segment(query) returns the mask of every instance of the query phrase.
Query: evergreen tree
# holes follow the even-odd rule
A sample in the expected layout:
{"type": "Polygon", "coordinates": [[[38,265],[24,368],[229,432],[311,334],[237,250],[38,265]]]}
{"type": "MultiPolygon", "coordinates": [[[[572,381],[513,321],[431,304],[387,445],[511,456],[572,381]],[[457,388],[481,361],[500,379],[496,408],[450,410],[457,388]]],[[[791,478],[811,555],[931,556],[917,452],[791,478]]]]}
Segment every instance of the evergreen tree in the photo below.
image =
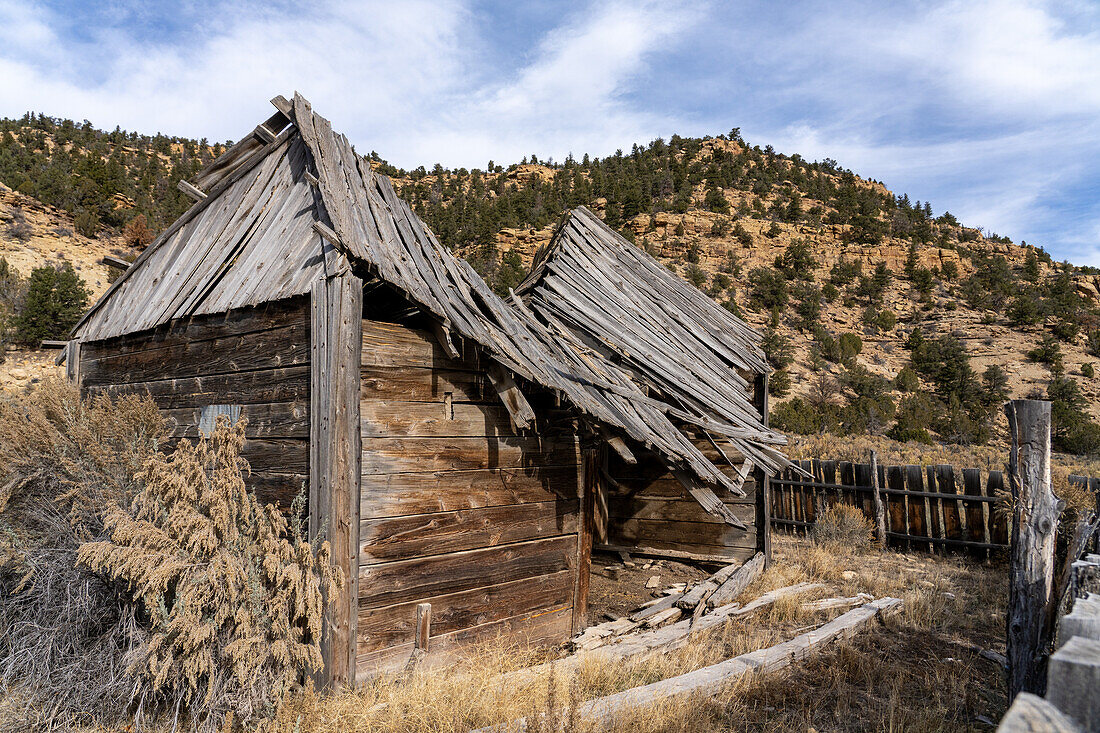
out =
{"type": "Polygon", "coordinates": [[[62,267],[46,266],[34,269],[30,276],[22,309],[15,321],[16,337],[18,341],[29,346],[36,346],[43,340],[64,340],[87,308],[89,294],[84,283],[67,261],[62,267]]]}

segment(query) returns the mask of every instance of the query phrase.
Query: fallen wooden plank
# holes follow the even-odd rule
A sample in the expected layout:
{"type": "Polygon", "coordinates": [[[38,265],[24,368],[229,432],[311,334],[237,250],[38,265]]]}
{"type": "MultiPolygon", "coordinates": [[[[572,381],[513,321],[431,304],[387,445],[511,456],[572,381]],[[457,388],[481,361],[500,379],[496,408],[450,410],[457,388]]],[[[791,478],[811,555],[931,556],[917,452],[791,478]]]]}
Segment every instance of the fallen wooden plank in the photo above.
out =
{"type": "Polygon", "coordinates": [[[712,608],[721,606],[733,602],[763,571],[765,560],[763,553],[757,553],[754,557],[735,572],[719,587],[711,594],[707,601],[708,605],[712,608]]]}
{"type": "Polygon", "coordinates": [[[739,563],[733,563],[716,572],[709,578],[698,584],[685,593],[681,599],[677,601],[677,606],[685,610],[692,609],[703,603],[737,571],[744,565],[739,563]]]}
{"type": "Polygon", "coordinates": [[[854,596],[830,598],[807,602],[801,605],[803,610],[813,612],[841,608],[845,608],[862,604],[867,603],[874,600],[873,596],[865,593],[860,593],[854,596]]]}
{"type": "MultiPolygon", "coordinates": [[[[582,703],[576,707],[576,718],[587,724],[595,724],[597,729],[606,728],[624,711],[670,702],[697,694],[711,694],[751,673],[778,670],[840,638],[849,638],[877,616],[901,608],[902,600],[897,598],[883,598],[850,611],[818,628],[772,647],[747,653],[720,663],[660,681],[582,703]]],[[[528,727],[525,719],[500,726],[492,726],[480,729],[472,733],[487,733],[499,731],[525,731],[528,727]]]]}
{"type": "Polygon", "coordinates": [[[588,659],[603,663],[614,663],[630,660],[640,660],[656,654],[664,654],[686,646],[692,637],[722,625],[729,619],[741,618],[772,605],[780,599],[802,594],[824,588],[822,583],[800,583],[774,590],[764,594],[744,606],[735,603],[715,609],[697,620],[687,619],[659,628],[624,637],[614,644],[602,645],[586,653],[579,653],[560,659],[505,674],[500,679],[500,684],[513,686],[525,684],[554,669],[556,674],[572,672],[588,659]]]}

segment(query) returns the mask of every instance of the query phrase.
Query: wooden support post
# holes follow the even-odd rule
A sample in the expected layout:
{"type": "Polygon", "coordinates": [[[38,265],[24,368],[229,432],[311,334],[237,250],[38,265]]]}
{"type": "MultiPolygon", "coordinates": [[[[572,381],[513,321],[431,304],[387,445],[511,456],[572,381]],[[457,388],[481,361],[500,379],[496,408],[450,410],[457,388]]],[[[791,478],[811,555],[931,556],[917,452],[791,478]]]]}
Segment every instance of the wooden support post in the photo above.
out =
{"type": "Polygon", "coordinates": [[[1021,691],[1042,695],[1046,687],[1046,664],[1052,642],[1052,630],[1048,622],[1048,609],[1053,596],[1055,538],[1060,508],[1051,488],[1050,458],[1051,402],[1035,400],[1014,400],[1005,404],[1011,439],[1009,477],[1014,503],[1010,553],[1009,604],[1006,621],[1008,660],[1008,694],[1010,703],[1021,691]]]}
{"type": "Polygon", "coordinates": [[[887,540],[885,516],[885,511],[880,491],[878,472],[877,452],[872,449],[870,452],[870,460],[872,499],[875,513],[878,544],[881,548],[885,548],[887,540]]]}
{"type": "Polygon", "coordinates": [[[432,607],[430,603],[419,603],[416,608],[415,649],[419,650],[425,653],[429,652],[431,624],[431,617],[432,607]]]}
{"type": "MultiPolygon", "coordinates": [[[[757,550],[763,553],[766,565],[771,563],[771,502],[769,481],[766,473],[758,466],[754,472],[756,495],[756,512],[757,550]]],[[[754,379],[753,390],[753,405],[760,411],[763,426],[767,427],[769,423],[769,401],[768,396],[769,374],[757,374],[754,379]]]]}
{"type": "Polygon", "coordinates": [[[595,518],[595,498],[601,478],[599,473],[604,448],[582,448],[578,445],[579,468],[578,473],[578,489],[580,493],[580,521],[578,527],[573,600],[573,610],[571,622],[571,635],[579,634],[587,625],[588,596],[589,592],[591,559],[595,518]]]}
{"type": "Polygon", "coordinates": [[[311,538],[323,535],[330,543],[332,561],[342,572],[346,581],[339,598],[327,598],[322,645],[324,668],[318,681],[320,685],[354,684],[356,672],[356,648],[358,605],[358,553],[361,447],[359,380],[362,342],[362,281],[348,272],[339,276],[317,280],[311,288],[311,349],[309,525],[311,538]]]}

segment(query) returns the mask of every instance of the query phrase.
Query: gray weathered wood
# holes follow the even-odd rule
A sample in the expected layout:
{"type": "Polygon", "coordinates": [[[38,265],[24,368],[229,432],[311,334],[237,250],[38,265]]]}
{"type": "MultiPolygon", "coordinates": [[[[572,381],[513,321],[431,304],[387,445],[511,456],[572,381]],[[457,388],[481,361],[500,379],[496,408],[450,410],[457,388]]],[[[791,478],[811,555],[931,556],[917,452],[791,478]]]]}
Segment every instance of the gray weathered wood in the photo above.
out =
{"type": "Polygon", "coordinates": [[[1053,704],[1036,695],[1027,692],[1018,694],[1011,706],[998,726],[997,733],[1081,733],[1081,728],[1071,719],[1058,710],[1053,704]]]}
{"type": "Polygon", "coordinates": [[[728,604],[736,600],[739,596],[763,571],[765,564],[765,558],[763,553],[757,553],[753,558],[740,567],[711,594],[707,602],[711,608],[728,604]]]}
{"type": "Polygon", "coordinates": [[[339,599],[330,600],[331,616],[327,614],[322,649],[325,665],[323,683],[343,684],[355,681],[358,580],[358,544],[362,444],[359,423],[359,373],[361,358],[362,282],[353,275],[315,281],[311,298],[311,354],[310,489],[309,504],[311,537],[323,536],[330,542],[333,562],[346,577],[346,589],[339,599]]]}
{"type": "Polygon", "coordinates": [[[1058,601],[1052,598],[1055,542],[1060,506],[1051,489],[1050,454],[1051,402],[1032,400],[1013,400],[1005,405],[1011,439],[1009,477],[1014,499],[1010,564],[1009,605],[1006,619],[1009,668],[1008,692],[1010,701],[1021,692],[1043,693],[1046,687],[1045,668],[1053,632],[1049,622],[1049,605],[1058,601]]]}
{"type": "Polygon", "coordinates": [[[885,547],[887,539],[887,535],[884,505],[880,493],[877,454],[873,448],[870,452],[871,492],[875,513],[877,541],[880,547],[885,547]]]}
{"type": "Polygon", "coordinates": [[[207,198],[207,194],[196,186],[183,179],[180,179],[177,184],[177,188],[195,201],[201,201],[207,198]]]}

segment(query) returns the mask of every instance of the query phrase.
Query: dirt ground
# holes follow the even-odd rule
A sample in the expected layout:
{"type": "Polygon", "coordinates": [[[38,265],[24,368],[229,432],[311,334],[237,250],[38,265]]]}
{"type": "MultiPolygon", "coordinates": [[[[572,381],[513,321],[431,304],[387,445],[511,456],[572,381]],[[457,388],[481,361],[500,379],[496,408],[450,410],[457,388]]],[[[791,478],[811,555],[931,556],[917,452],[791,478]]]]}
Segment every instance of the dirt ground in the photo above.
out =
{"type": "Polygon", "coordinates": [[[588,623],[593,625],[628,615],[647,601],[664,595],[661,591],[675,584],[697,582],[711,574],[698,566],[667,560],[631,556],[630,561],[624,561],[619,555],[593,552],[592,559],[589,592],[588,623]],[[646,584],[654,577],[658,578],[655,587],[647,589],[646,584]]]}

